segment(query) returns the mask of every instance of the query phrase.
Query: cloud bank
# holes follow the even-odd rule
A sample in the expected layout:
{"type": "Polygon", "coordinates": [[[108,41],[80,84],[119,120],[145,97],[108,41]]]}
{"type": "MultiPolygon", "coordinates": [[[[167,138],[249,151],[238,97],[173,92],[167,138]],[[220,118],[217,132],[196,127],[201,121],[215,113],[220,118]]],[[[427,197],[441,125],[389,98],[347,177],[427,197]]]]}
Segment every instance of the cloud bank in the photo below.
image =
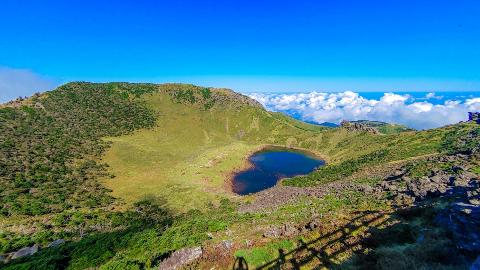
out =
{"type": "Polygon", "coordinates": [[[53,81],[43,77],[29,70],[21,69],[16,69],[5,67],[0,67],[0,104],[14,99],[20,96],[29,96],[36,92],[42,92],[54,88],[56,84],[53,81]]]}
{"type": "Polygon", "coordinates": [[[301,120],[319,123],[328,122],[339,123],[343,120],[373,120],[401,124],[417,129],[430,129],[467,120],[467,111],[480,111],[480,97],[458,100],[447,100],[440,104],[434,104],[427,101],[431,99],[439,99],[434,93],[429,93],[422,99],[415,99],[407,94],[384,93],[380,99],[370,99],[363,97],[358,93],[347,91],[338,93],[324,93],[318,92],[287,94],[273,94],[253,93],[248,96],[257,100],[268,110],[284,112],[301,120]]]}

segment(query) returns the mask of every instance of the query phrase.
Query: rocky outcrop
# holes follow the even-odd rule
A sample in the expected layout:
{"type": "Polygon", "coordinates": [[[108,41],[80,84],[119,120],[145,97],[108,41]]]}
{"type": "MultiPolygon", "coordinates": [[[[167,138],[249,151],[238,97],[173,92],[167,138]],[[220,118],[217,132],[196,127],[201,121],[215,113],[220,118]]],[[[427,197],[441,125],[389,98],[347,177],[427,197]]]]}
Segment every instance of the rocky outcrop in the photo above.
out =
{"type": "Polygon", "coordinates": [[[191,248],[184,248],[176,251],[171,254],[172,255],[160,263],[159,270],[171,270],[178,269],[187,265],[191,263],[202,256],[203,252],[201,247],[195,247],[191,248]]]}
{"type": "Polygon", "coordinates": [[[433,198],[441,197],[448,198],[448,204],[441,210],[436,215],[435,221],[452,235],[455,244],[459,249],[476,254],[480,253],[480,180],[479,176],[469,171],[470,166],[469,163],[473,156],[455,155],[449,156],[427,158],[428,164],[441,164],[441,166],[432,168],[424,173],[426,175],[419,177],[413,177],[410,173],[408,168],[404,167],[395,171],[384,179],[380,185],[381,189],[388,192],[394,196],[394,203],[399,206],[411,205],[415,202],[419,202],[433,198]]]}
{"type": "Polygon", "coordinates": [[[480,124],[480,112],[469,112],[468,115],[468,121],[476,122],[476,123],[480,124]]]}
{"type": "Polygon", "coordinates": [[[290,237],[298,235],[304,233],[312,231],[317,228],[319,227],[319,222],[315,220],[306,223],[302,225],[287,223],[279,226],[273,226],[269,228],[263,233],[263,237],[268,238],[290,237]]]}
{"type": "Polygon", "coordinates": [[[65,243],[65,240],[61,239],[58,239],[53,241],[47,245],[47,248],[53,247],[57,247],[65,243]]]}
{"type": "Polygon", "coordinates": [[[458,248],[464,250],[477,253],[480,252],[480,206],[461,202],[455,202],[446,209],[437,215],[436,219],[437,223],[450,231],[455,242],[458,248]]]}
{"type": "Polygon", "coordinates": [[[34,245],[31,247],[26,247],[19,250],[13,253],[10,259],[15,259],[27,256],[30,256],[38,252],[40,248],[39,247],[38,245],[34,245]]]}
{"type": "MultiPolygon", "coordinates": [[[[40,251],[41,247],[37,244],[34,245],[30,247],[25,247],[16,251],[9,253],[1,255],[0,256],[0,262],[8,262],[15,259],[33,255],[40,251]]],[[[57,247],[65,243],[65,240],[61,239],[57,239],[48,244],[45,248],[52,248],[57,247]]]]}
{"type": "Polygon", "coordinates": [[[380,134],[380,133],[376,128],[365,125],[366,124],[358,123],[354,122],[354,123],[344,120],[343,120],[340,125],[343,128],[349,131],[355,131],[366,132],[374,134],[380,134]]]}
{"type": "MultiPolygon", "coordinates": [[[[380,185],[380,189],[388,192],[393,195],[397,204],[401,205],[441,196],[446,196],[463,194],[470,199],[472,203],[477,203],[476,196],[472,196],[477,193],[476,189],[480,180],[478,176],[468,170],[468,167],[460,165],[452,165],[449,167],[447,166],[442,169],[438,168],[433,168],[420,177],[414,177],[409,174],[406,167],[400,168],[384,178],[380,185]]],[[[459,164],[466,163],[466,159],[472,158],[471,157],[455,156],[433,157],[426,160],[430,163],[447,164],[454,162],[459,164]]]]}
{"type": "Polygon", "coordinates": [[[346,189],[368,192],[373,192],[373,190],[368,191],[369,187],[350,182],[351,181],[338,181],[330,183],[306,188],[301,187],[285,186],[279,184],[271,188],[263,190],[254,194],[255,201],[246,203],[239,206],[238,211],[242,213],[249,212],[256,212],[269,211],[283,205],[294,201],[301,197],[305,196],[317,198],[322,197],[327,194],[345,190],[346,189]]]}

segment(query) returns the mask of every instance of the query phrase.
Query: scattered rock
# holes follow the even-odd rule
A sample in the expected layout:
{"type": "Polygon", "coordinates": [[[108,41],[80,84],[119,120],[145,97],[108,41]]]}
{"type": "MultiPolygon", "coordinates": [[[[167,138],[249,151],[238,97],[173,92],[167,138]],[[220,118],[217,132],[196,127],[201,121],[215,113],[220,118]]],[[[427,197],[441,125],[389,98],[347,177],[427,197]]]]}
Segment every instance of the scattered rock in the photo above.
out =
{"type": "Polygon", "coordinates": [[[283,226],[282,235],[287,236],[293,236],[299,233],[299,230],[292,224],[288,223],[283,226]]]}
{"type": "Polygon", "coordinates": [[[26,247],[19,250],[14,253],[13,254],[11,258],[11,259],[15,259],[27,256],[30,256],[38,252],[39,250],[39,246],[36,244],[31,247],[26,247]]]}
{"type": "Polygon", "coordinates": [[[65,243],[65,240],[61,239],[56,239],[58,240],[55,240],[48,244],[47,247],[56,247],[61,245],[65,243]]]}
{"type": "Polygon", "coordinates": [[[476,198],[469,198],[468,202],[473,205],[480,205],[480,199],[476,198]]]}
{"type": "Polygon", "coordinates": [[[366,193],[370,193],[369,194],[374,192],[374,188],[368,185],[359,185],[359,187],[358,191],[366,193]]]}
{"type": "Polygon", "coordinates": [[[41,109],[45,109],[42,103],[38,102],[37,101],[34,105],[35,108],[41,109]]]}
{"type": "Polygon", "coordinates": [[[191,248],[185,248],[178,250],[171,254],[172,255],[160,263],[159,270],[171,270],[178,269],[187,265],[191,263],[202,256],[203,252],[201,247],[195,247],[191,248]]]}
{"type": "Polygon", "coordinates": [[[319,223],[316,221],[312,221],[310,222],[304,227],[308,230],[313,230],[319,227],[319,223]]]}
{"type": "Polygon", "coordinates": [[[381,187],[385,190],[390,191],[396,191],[398,190],[398,186],[387,181],[381,183],[381,187]]]}
{"type": "Polygon", "coordinates": [[[268,238],[277,238],[281,236],[281,230],[279,228],[275,227],[269,229],[263,233],[263,237],[268,238]]]}
{"type": "Polygon", "coordinates": [[[315,220],[311,221],[306,223],[307,224],[297,226],[290,223],[285,224],[278,226],[271,227],[263,233],[263,237],[268,238],[278,238],[282,236],[283,236],[289,237],[312,231],[317,228],[321,225],[315,220]]]}
{"type": "Polygon", "coordinates": [[[451,204],[448,208],[437,215],[436,221],[445,228],[451,231],[453,238],[458,248],[472,252],[480,252],[480,206],[459,202],[451,204]]]}
{"type": "Polygon", "coordinates": [[[380,133],[376,128],[368,126],[364,124],[355,122],[355,123],[350,122],[345,120],[343,120],[340,124],[341,127],[349,131],[360,131],[367,132],[375,134],[379,134],[380,133]]]}
{"type": "Polygon", "coordinates": [[[446,208],[438,213],[436,217],[436,222],[450,232],[455,245],[460,249],[469,252],[480,253],[480,182],[477,175],[468,171],[470,169],[469,162],[473,157],[474,154],[459,154],[436,157],[430,157],[426,160],[430,163],[435,163],[439,162],[445,165],[453,162],[454,166],[434,167],[429,171],[425,172],[423,177],[416,177],[410,176],[408,171],[399,170],[392,173],[386,177],[377,187],[384,191],[388,191],[393,197],[393,203],[399,206],[410,205],[418,201],[442,196],[451,198],[450,203],[446,208]]]}
{"type": "Polygon", "coordinates": [[[447,182],[449,182],[448,178],[441,177],[437,177],[433,180],[427,177],[423,177],[421,178],[406,182],[407,188],[407,193],[412,196],[416,198],[421,200],[438,196],[446,192],[447,190],[447,182]]]}
{"type": "Polygon", "coordinates": [[[239,212],[243,213],[248,212],[253,212],[268,211],[290,202],[294,201],[300,197],[304,196],[318,198],[330,193],[347,189],[356,190],[363,190],[365,185],[360,185],[346,180],[344,181],[339,181],[307,188],[288,186],[283,186],[281,183],[271,188],[258,192],[253,195],[255,198],[254,202],[242,204],[239,208],[239,212]]]}
{"type": "Polygon", "coordinates": [[[399,168],[401,169],[397,169],[392,173],[388,176],[386,178],[387,181],[397,180],[406,174],[406,169],[404,168],[399,168]]]}
{"type": "Polygon", "coordinates": [[[395,196],[393,200],[395,205],[409,205],[415,202],[415,197],[409,196],[410,195],[400,193],[395,196]]]}
{"type": "Polygon", "coordinates": [[[476,122],[476,123],[480,124],[480,112],[468,112],[468,121],[476,122]]]}
{"type": "MultiPolygon", "coordinates": [[[[214,253],[217,258],[221,258],[220,257],[227,259],[225,258],[230,258],[231,255],[234,248],[234,242],[231,240],[224,240],[219,243],[213,246],[214,253]]],[[[210,253],[207,250],[205,255],[208,259],[208,257],[210,253]]]]}
{"type": "Polygon", "coordinates": [[[222,248],[226,250],[228,250],[232,249],[233,245],[233,242],[230,240],[223,240],[221,243],[222,248]]]}

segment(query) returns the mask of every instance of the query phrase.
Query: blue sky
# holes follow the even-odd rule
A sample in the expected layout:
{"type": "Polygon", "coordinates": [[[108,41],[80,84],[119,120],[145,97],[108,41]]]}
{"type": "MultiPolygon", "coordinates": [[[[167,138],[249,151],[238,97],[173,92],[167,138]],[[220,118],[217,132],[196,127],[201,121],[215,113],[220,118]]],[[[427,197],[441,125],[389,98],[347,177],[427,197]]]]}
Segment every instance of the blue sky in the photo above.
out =
{"type": "Polygon", "coordinates": [[[11,73],[26,72],[53,84],[76,80],[99,81],[143,81],[162,82],[171,81],[190,82],[210,86],[223,86],[246,92],[273,91],[309,91],[314,90],[337,91],[426,91],[439,90],[480,91],[480,0],[394,1],[342,1],[336,0],[306,1],[93,1],[3,0],[0,9],[0,66],[11,73]]]}

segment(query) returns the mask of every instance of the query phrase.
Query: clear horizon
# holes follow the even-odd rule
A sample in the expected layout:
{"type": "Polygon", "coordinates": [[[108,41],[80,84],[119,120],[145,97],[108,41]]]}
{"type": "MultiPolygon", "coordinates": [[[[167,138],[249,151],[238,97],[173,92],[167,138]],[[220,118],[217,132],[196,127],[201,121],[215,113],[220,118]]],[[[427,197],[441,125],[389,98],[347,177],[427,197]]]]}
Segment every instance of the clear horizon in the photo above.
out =
{"type": "Polygon", "coordinates": [[[0,66],[0,102],[6,102],[15,99],[20,96],[29,96],[36,92],[42,92],[51,90],[63,84],[74,81],[103,82],[161,83],[188,83],[206,87],[227,88],[244,94],[255,93],[274,93],[278,94],[285,93],[325,92],[332,93],[350,91],[361,93],[375,92],[380,93],[417,92],[421,93],[438,92],[468,92],[480,94],[476,89],[480,89],[480,82],[467,82],[459,80],[452,80],[447,83],[439,80],[424,79],[414,80],[351,78],[336,78],[332,79],[316,78],[260,77],[249,78],[245,77],[176,77],[144,79],[127,79],[117,78],[98,80],[90,80],[86,78],[80,78],[68,80],[41,75],[27,69],[17,69],[0,66]]]}

